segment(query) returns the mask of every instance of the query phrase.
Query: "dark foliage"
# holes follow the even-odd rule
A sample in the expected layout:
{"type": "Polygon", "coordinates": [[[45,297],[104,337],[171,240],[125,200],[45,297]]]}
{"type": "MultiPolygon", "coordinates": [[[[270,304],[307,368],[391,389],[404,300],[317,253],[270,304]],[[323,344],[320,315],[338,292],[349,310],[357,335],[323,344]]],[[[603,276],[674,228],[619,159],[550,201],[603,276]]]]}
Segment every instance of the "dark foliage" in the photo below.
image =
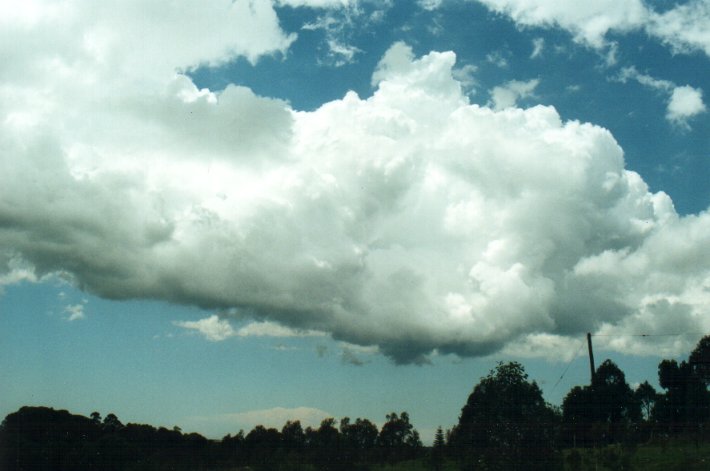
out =
{"type": "Polygon", "coordinates": [[[563,402],[563,435],[567,445],[576,446],[587,446],[618,443],[627,440],[634,430],[634,425],[641,420],[641,403],[627,383],[623,372],[610,360],[605,360],[596,371],[592,385],[582,387],[576,386],[568,393],[563,402]]]}
{"type": "Polygon", "coordinates": [[[299,421],[287,422],[281,430],[257,426],[247,434],[226,435],[221,441],[213,441],[194,433],[184,434],[177,426],[171,430],[143,424],[122,424],[115,414],[109,414],[102,420],[96,411],[89,418],[45,407],[25,407],[8,415],[0,426],[0,471],[63,471],[218,470],[228,469],[277,470],[365,470],[384,459],[392,464],[419,456],[422,448],[418,433],[409,422],[408,413],[389,414],[381,432],[368,419],[343,419],[338,429],[336,419],[324,419],[318,429],[303,429],[299,421]]]}
{"type": "Polygon", "coordinates": [[[668,434],[691,434],[697,437],[702,434],[706,434],[706,425],[710,416],[710,394],[707,389],[710,381],[710,335],[702,339],[691,353],[688,361],[664,360],[658,365],[659,381],[662,388],[666,390],[665,394],[658,397],[655,404],[652,416],[662,430],[668,434]]]}
{"type": "Polygon", "coordinates": [[[633,393],[641,408],[642,418],[646,421],[651,420],[653,411],[659,396],[656,390],[646,381],[642,382],[633,393]]]}
{"type": "Polygon", "coordinates": [[[399,461],[410,460],[418,457],[422,447],[422,444],[418,433],[410,422],[408,412],[403,412],[399,415],[393,412],[386,416],[387,421],[383,426],[377,438],[377,444],[385,460],[390,463],[394,463],[399,461]]]}
{"type": "Polygon", "coordinates": [[[208,462],[212,443],[198,434],[183,435],[179,432],[140,424],[122,424],[114,414],[108,414],[102,423],[97,418],[97,414],[89,418],[45,407],[23,407],[18,411],[7,416],[2,424],[0,432],[0,470],[53,471],[172,469],[194,469],[198,463],[208,462]]]}
{"type": "Polygon", "coordinates": [[[513,362],[499,365],[476,385],[461,413],[458,425],[452,430],[451,443],[459,461],[464,469],[509,470],[549,470],[555,467],[554,436],[556,417],[554,411],[544,400],[540,389],[534,381],[530,383],[522,365],[513,362]]]}
{"type": "Polygon", "coordinates": [[[433,471],[442,471],[444,463],[446,454],[446,444],[443,431],[441,427],[439,426],[436,431],[434,440],[430,455],[430,464],[433,471]]]}

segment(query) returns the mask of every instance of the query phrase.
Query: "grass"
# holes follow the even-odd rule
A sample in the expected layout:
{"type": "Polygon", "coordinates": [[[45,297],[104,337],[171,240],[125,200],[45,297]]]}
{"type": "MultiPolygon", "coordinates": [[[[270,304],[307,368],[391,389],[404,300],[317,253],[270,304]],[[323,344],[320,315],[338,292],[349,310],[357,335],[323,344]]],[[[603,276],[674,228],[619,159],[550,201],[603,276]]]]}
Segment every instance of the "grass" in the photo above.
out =
{"type": "MultiPolygon", "coordinates": [[[[701,443],[697,445],[692,441],[684,440],[670,440],[646,444],[635,447],[623,447],[619,444],[596,449],[566,449],[562,453],[565,471],[710,471],[710,443],[701,443]]],[[[392,465],[380,465],[372,467],[372,471],[432,471],[429,459],[423,459],[403,462],[392,465]]],[[[441,471],[455,471],[459,469],[456,463],[448,461],[441,471]]]]}
{"type": "MultiPolygon", "coordinates": [[[[432,467],[429,460],[425,458],[422,459],[402,462],[392,465],[377,465],[372,467],[370,471],[432,471],[432,467]]],[[[459,468],[452,462],[446,462],[440,471],[458,471],[459,468]]]]}
{"type": "Polygon", "coordinates": [[[710,467],[710,444],[697,444],[687,441],[669,441],[630,448],[614,445],[598,449],[587,449],[567,450],[563,451],[565,470],[573,471],[615,471],[619,470],[660,471],[707,471],[710,467]]]}

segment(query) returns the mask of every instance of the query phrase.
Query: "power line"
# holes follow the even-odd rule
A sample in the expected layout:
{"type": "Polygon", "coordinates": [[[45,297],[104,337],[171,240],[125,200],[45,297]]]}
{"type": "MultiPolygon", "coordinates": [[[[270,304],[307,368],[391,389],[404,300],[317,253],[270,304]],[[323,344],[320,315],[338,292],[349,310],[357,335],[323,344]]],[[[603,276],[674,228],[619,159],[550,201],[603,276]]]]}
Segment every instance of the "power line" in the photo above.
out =
{"type": "Polygon", "coordinates": [[[620,337],[624,336],[629,337],[672,337],[676,336],[699,335],[707,335],[707,332],[685,332],[681,333],[676,333],[654,334],[643,333],[633,334],[625,334],[621,333],[617,334],[590,334],[594,337],[620,337]]]}
{"type": "Polygon", "coordinates": [[[583,339],[580,343],[579,348],[571,359],[566,366],[562,374],[555,384],[551,390],[551,392],[555,390],[555,389],[559,384],[569,369],[572,363],[578,356],[581,350],[584,345],[584,341],[583,339]]]}
{"type": "MultiPolygon", "coordinates": [[[[674,333],[652,334],[645,333],[625,334],[591,334],[592,337],[619,337],[623,336],[632,337],[672,337],[694,335],[702,335],[700,336],[708,335],[707,332],[684,332],[680,333],[674,333]]],[[[550,391],[554,391],[568,371],[572,363],[578,356],[584,345],[584,339],[582,339],[578,348],[575,354],[567,364],[563,372],[550,391]]]]}

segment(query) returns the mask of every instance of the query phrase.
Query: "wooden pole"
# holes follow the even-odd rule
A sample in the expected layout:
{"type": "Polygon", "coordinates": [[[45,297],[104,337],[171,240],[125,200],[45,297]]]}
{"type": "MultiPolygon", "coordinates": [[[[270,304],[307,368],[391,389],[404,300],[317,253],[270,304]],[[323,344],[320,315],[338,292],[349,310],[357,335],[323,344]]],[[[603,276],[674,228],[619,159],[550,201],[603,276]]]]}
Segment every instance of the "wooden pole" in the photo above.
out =
{"type": "Polygon", "coordinates": [[[593,383],[595,372],[595,367],[594,363],[593,350],[591,337],[591,333],[587,333],[587,338],[589,357],[590,364],[591,378],[591,382],[593,383]]]}

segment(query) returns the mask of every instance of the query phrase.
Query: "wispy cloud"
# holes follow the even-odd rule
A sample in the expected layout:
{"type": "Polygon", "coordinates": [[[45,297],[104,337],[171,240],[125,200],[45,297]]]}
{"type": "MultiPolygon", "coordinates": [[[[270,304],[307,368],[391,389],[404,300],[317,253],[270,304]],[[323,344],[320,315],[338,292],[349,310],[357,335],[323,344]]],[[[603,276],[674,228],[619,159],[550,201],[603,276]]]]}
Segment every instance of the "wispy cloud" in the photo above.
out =
{"type": "Polygon", "coordinates": [[[545,44],[545,42],[544,38],[536,38],[534,39],[533,40],[533,50],[531,53],[530,58],[533,59],[538,58],[542,56],[545,44]]]}
{"type": "Polygon", "coordinates": [[[330,8],[324,11],[315,21],[305,24],[302,29],[308,31],[322,31],[327,52],[324,57],[320,59],[322,64],[336,67],[340,67],[354,62],[359,54],[364,52],[353,44],[353,38],[356,33],[368,28],[370,24],[380,22],[384,16],[384,11],[390,7],[386,2],[372,12],[361,7],[357,1],[343,1],[341,2],[327,2],[332,5],[340,8],[330,8]]]}
{"type": "Polygon", "coordinates": [[[509,64],[506,52],[502,51],[495,51],[486,55],[486,61],[489,63],[494,65],[499,68],[508,68],[509,64]]]}
{"type": "Polygon", "coordinates": [[[478,69],[475,65],[467,64],[460,67],[457,67],[452,70],[452,75],[461,85],[465,93],[473,95],[476,91],[475,89],[478,83],[476,77],[476,73],[478,69]]]}
{"type": "Polygon", "coordinates": [[[347,348],[344,348],[341,353],[341,359],[343,363],[356,366],[362,366],[367,363],[360,358],[351,350],[347,348]]]}
{"type": "Polygon", "coordinates": [[[490,93],[491,97],[490,105],[497,110],[502,110],[508,108],[517,106],[518,100],[534,97],[534,90],[539,84],[539,79],[534,79],[527,81],[520,81],[514,80],[493,88],[490,93]]]}
{"type": "Polygon", "coordinates": [[[70,322],[78,320],[85,319],[86,318],[85,309],[85,303],[81,303],[77,304],[69,305],[64,308],[64,313],[67,315],[66,320],[70,322]]]}

